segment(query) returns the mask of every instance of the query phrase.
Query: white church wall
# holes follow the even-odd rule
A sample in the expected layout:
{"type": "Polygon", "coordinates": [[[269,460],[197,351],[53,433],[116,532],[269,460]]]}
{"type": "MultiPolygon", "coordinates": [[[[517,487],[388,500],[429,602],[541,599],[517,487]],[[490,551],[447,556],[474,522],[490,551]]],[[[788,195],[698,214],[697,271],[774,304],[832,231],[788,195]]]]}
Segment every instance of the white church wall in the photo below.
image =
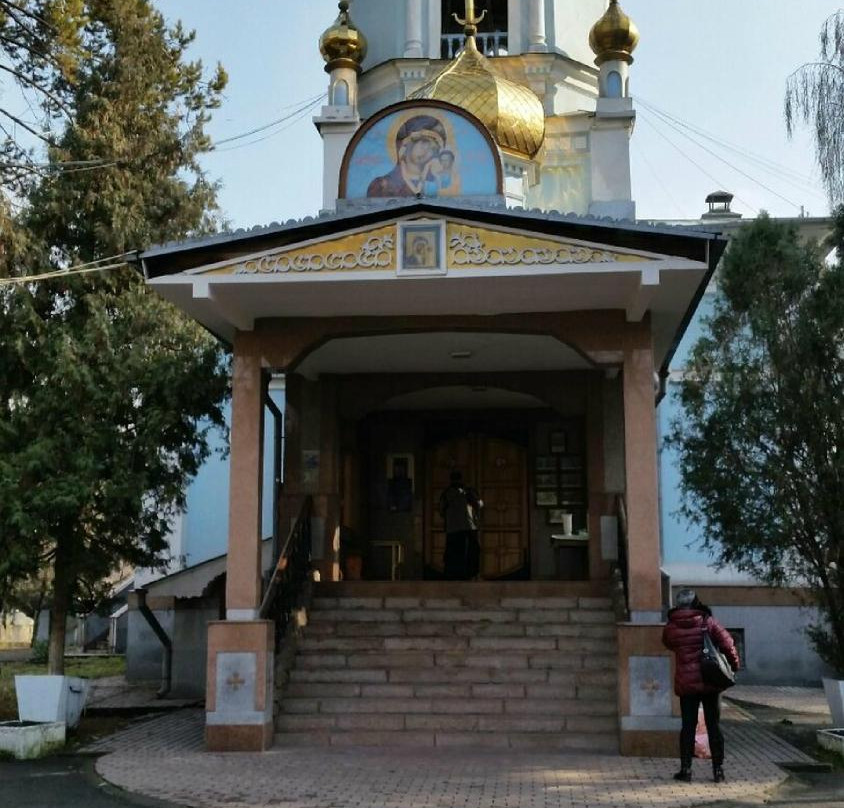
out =
{"type": "Polygon", "coordinates": [[[546,31],[549,49],[563,54],[573,59],[590,65],[594,64],[594,55],[589,46],[589,34],[592,27],[604,13],[608,6],[607,0],[578,0],[574,3],[569,0],[546,0],[546,12],[547,16],[546,31]]]}

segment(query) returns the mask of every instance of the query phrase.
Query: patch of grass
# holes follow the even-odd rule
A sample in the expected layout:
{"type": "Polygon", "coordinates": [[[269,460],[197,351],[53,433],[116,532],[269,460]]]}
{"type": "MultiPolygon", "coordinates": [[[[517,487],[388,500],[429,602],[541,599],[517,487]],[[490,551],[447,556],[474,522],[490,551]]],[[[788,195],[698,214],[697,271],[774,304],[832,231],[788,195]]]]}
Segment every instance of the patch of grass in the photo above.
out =
{"type": "MultiPolygon", "coordinates": [[[[0,721],[17,720],[17,706],[15,694],[14,677],[18,675],[31,674],[47,674],[47,665],[28,662],[0,662],[0,721]]],[[[68,657],[65,661],[65,675],[86,678],[99,678],[124,675],[126,666],[124,656],[90,656],[88,657],[68,657]]]]}

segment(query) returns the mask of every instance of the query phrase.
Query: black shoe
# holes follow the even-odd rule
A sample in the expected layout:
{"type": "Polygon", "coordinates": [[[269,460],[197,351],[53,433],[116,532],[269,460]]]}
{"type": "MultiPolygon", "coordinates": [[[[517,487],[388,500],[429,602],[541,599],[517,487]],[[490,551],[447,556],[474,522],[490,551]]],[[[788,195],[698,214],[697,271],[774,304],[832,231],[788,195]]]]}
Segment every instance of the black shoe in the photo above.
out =
{"type": "Polygon", "coordinates": [[[690,768],[683,767],[678,772],[673,775],[673,779],[677,781],[685,782],[690,783],[692,780],[692,772],[690,768]]]}
{"type": "Polygon", "coordinates": [[[720,765],[714,765],[713,768],[713,779],[715,783],[721,783],[725,782],[725,775],[723,769],[720,765]]]}

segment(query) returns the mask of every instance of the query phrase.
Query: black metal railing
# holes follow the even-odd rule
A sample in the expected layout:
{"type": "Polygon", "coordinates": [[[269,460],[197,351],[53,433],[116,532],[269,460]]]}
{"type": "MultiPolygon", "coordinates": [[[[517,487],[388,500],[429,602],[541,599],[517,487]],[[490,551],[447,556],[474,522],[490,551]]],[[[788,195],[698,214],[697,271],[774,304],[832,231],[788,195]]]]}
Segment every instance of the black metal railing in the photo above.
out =
{"type": "MultiPolygon", "coordinates": [[[[480,32],[475,35],[478,50],[486,56],[497,56],[508,55],[508,31],[494,31],[492,32],[480,32]]],[[[441,58],[448,60],[455,58],[463,50],[465,39],[465,33],[443,34],[441,40],[441,58]]]]}
{"type": "Polygon", "coordinates": [[[629,581],[628,558],[628,527],[626,501],[623,494],[617,494],[616,499],[616,509],[618,525],[617,548],[617,558],[612,567],[612,575],[618,595],[617,611],[623,613],[619,616],[626,617],[629,613],[629,581]]]}
{"type": "Polygon", "coordinates": [[[276,560],[260,609],[260,618],[275,620],[277,637],[284,637],[294,611],[300,607],[304,588],[311,575],[311,520],[312,500],[309,495],[304,501],[298,515],[276,560]]]}

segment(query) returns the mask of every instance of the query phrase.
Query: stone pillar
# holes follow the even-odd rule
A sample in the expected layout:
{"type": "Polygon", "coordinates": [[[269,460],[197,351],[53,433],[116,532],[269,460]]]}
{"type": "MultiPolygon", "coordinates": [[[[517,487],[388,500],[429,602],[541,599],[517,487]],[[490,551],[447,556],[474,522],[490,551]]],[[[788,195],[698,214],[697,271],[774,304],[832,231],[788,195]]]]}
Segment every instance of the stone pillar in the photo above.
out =
{"type": "Polygon", "coordinates": [[[544,0],[527,0],[528,26],[528,52],[547,52],[546,28],[545,13],[545,4],[544,0]]]}
{"type": "Polygon", "coordinates": [[[251,620],[257,618],[261,595],[261,548],[264,420],[264,388],[260,354],[257,343],[252,334],[238,334],[235,340],[234,353],[230,451],[230,497],[228,554],[226,592],[226,617],[231,620],[251,620]]]}
{"type": "Polygon", "coordinates": [[[423,43],[422,8],[423,0],[406,0],[406,20],[404,53],[403,54],[404,58],[423,58],[423,43]]]}
{"type": "Polygon", "coordinates": [[[235,337],[234,349],[230,460],[230,505],[226,592],[226,620],[209,623],[206,698],[206,745],[212,751],[263,751],[271,746],[273,733],[274,623],[258,619],[261,596],[261,536],[264,412],[264,387],[260,342],[254,333],[241,333],[235,337]]]}
{"type": "Polygon", "coordinates": [[[626,500],[628,519],[628,549],[629,606],[632,623],[649,623],[660,622],[662,618],[662,596],[661,592],[657,454],[657,437],[655,407],[654,369],[649,320],[647,316],[641,323],[629,324],[625,341],[623,379],[625,438],[626,500]]]}

